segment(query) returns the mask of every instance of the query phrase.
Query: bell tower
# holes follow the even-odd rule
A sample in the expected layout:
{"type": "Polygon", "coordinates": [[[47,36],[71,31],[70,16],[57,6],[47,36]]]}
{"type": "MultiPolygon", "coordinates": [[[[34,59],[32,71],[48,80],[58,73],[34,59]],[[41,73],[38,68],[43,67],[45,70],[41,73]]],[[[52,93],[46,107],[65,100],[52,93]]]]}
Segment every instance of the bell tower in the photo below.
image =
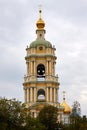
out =
{"type": "Polygon", "coordinates": [[[25,76],[24,77],[24,84],[23,82],[25,97],[25,103],[27,108],[32,107],[34,104],[39,103],[46,103],[55,106],[59,105],[58,104],[58,88],[59,90],[58,76],[59,75],[55,74],[55,66],[57,57],[55,55],[55,46],[53,46],[50,42],[45,39],[45,34],[46,32],[44,28],[45,27],[45,23],[42,18],[42,11],[40,8],[39,13],[39,19],[36,23],[36,28],[37,26],[36,32],[36,36],[37,34],[36,40],[31,43],[30,44],[26,49],[26,54],[25,61],[26,59],[27,72],[25,76]]]}

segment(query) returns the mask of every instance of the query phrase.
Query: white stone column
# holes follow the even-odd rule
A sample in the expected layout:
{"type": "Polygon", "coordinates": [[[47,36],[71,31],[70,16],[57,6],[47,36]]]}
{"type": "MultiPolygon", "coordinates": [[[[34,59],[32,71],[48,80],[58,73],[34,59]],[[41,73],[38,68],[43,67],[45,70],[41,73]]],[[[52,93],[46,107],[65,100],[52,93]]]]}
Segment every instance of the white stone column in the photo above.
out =
{"type": "Polygon", "coordinates": [[[35,60],[34,62],[34,76],[35,74],[35,60]]]}
{"type": "Polygon", "coordinates": [[[50,88],[50,102],[52,102],[52,88],[50,88]]]}
{"type": "Polygon", "coordinates": [[[48,74],[48,60],[47,62],[47,76],[48,74]]]}
{"type": "Polygon", "coordinates": [[[35,119],[37,116],[36,111],[34,114],[35,119]]]}
{"type": "Polygon", "coordinates": [[[30,62],[28,62],[28,75],[30,75],[30,62]]]}
{"type": "Polygon", "coordinates": [[[25,104],[27,101],[27,90],[25,89],[24,88],[25,92],[24,90],[25,94],[24,93],[25,96],[25,104]]]}
{"type": "Polygon", "coordinates": [[[27,88],[27,102],[29,102],[29,88],[27,88]]]}
{"type": "Polygon", "coordinates": [[[50,73],[51,75],[51,60],[49,63],[50,73]]]}
{"type": "Polygon", "coordinates": [[[56,104],[57,102],[57,89],[55,89],[56,93],[55,98],[56,96],[56,104]]]}
{"type": "Polygon", "coordinates": [[[48,86],[47,88],[47,103],[48,101],[48,86]]]}
{"type": "Polygon", "coordinates": [[[32,61],[32,74],[34,74],[34,61],[32,61]]]}
{"type": "Polygon", "coordinates": [[[32,60],[31,62],[31,75],[32,73],[32,60]]]}
{"type": "Polygon", "coordinates": [[[53,59],[51,64],[52,66],[51,65],[52,68],[52,75],[54,75],[54,70],[53,59]]]}
{"type": "Polygon", "coordinates": [[[52,64],[53,65],[52,69],[53,67],[53,76],[54,74],[55,68],[54,64],[54,60],[52,64]]]}
{"type": "Polygon", "coordinates": [[[30,102],[32,102],[32,88],[30,88],[30,102]]]}
{"type": "Polygon", "coordinates": [[[54,89],[54,103],[56,98],[55,93],[55,87],[54,89]]]}
{"type": "Polygon", "coordinates": [[[36,102],[36,88],[34,88],[34,102],[36,102]]]}
{"type": "Polygon", "coordinates": [[[57,89],[57,103],[58,101],[58,87],[57,89]]]}
{"type": "Polygon", "coordinates": [[[55,62],[53,62],[54,70],[54,76],[55,74],[55,62]]]}
{"type": "Polygon", "coordinates": [[[56,102],[58,102],[58,89],[56,89],[56,102]]]}
{"type": "Polygon", "coordinates": [[[34,76],[35,74],[36,69],[35,64],[35,60],[34,62],[34,76]]]}
{"type": "Polygon", "coordinates": [[[48,73],[50,73],[50,71],[49,68],[50,70],[49,65],[49,60],[48,62],[48,73]]]}

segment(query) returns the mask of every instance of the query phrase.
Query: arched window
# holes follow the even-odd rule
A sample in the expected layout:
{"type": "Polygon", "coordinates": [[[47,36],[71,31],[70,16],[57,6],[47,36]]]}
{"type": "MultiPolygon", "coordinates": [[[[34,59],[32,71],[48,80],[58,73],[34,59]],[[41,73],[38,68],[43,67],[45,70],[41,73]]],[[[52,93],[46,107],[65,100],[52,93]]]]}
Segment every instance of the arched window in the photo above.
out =
{"type": "Polygon", "coordinates": [[[43,89],[39,89],[37,94],[38,100],[45,100],[45,91],[43,89]]]}
{"type": "Polygon", "coordinates": [[[39,64],[37,67],[37,77],[40,78],[45,77],[45,66],[43,64],[39,64]]]}

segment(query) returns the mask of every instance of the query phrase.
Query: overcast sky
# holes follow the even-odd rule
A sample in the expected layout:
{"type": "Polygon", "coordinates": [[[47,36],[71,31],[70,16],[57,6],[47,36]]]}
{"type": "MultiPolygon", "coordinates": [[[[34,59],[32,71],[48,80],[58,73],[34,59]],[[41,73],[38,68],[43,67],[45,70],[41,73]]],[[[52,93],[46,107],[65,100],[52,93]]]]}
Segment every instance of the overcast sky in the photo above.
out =
{"type": "Polygon", "coordinates": [[[42,4],[43,16],[43,20],[45,21],[46,25],[45,30],[46,28],[46,37],[45,35],[46,40],[50,41],[56,48],[57,63],[56,64],[56,72],[59,76],[60,87],[59,92],[59,101],[61,104],[62,100],[62,91],[66,91],[66,101],[71,107],[73,103],[76,99],[81,105],[81,109],[82,115],[85,114],[87,115],[87,0],[32,0],[0,0],[0,96],[3,97],[12,98],[16,98],[21,101],[24,101],[24,96],[23,87],[22,85],[24,76],[26,73],[26,65],[24,57],[25,57],[26,53],[26,46],[36,39],[36,33],[35,35],[36,25],[35,26],[37,19],[38,21],[39,15],[38,11],[39,9],[39,5],[42,4]]]}

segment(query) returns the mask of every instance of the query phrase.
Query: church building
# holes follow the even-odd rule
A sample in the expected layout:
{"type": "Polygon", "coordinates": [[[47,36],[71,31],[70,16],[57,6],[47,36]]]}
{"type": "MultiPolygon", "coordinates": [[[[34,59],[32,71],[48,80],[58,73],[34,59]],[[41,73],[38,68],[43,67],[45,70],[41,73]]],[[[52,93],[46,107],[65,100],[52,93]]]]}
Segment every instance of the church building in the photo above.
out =
{"type": "Polygon", "coordinates": [[[67,104],[65,100],[65,96],[63,99],[63,102],[60,106],[58,95],[59,91],[59,87],[58,74],[56,74],[57,70],[55,70],[55,67],[57,58],[55,54],[56,49],[54,45],[45,39],[46,30],[44,29],[45,27],[45,23],[42,18],[42,11],[40,8],[39,13],[39,19],[36,23],[36,28],[37,26],[36,33],[36,40],[31,43],[27,46],[26,51],[26,57],[25,57],[27,69],[27,73],[24,77],[24,84],[23,82],[25,97],[25,104],[29,111],[32,115],[33,117],[37,117],[38,114],[42,108],[46,105],[51,105],[58,108],[58,111],[59,115],[58,120],[61,122],[68,123],[69,121],[69,117],[71,110],[69,106],[67,104]]]}

